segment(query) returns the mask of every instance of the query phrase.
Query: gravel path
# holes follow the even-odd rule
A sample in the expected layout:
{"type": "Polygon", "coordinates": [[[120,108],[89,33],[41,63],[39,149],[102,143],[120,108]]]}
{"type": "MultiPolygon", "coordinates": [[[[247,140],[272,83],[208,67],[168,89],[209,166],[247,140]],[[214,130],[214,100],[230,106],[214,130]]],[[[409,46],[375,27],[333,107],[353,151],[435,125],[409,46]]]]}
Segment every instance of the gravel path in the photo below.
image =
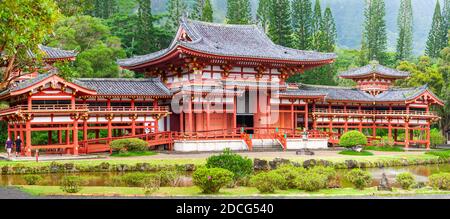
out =
{"type": "Polygon", "coordinates": [[[0,187],[0,199],[29,199],[33,198],[32,196],[19,190],[19,189],[11,187],[0,187]]]}

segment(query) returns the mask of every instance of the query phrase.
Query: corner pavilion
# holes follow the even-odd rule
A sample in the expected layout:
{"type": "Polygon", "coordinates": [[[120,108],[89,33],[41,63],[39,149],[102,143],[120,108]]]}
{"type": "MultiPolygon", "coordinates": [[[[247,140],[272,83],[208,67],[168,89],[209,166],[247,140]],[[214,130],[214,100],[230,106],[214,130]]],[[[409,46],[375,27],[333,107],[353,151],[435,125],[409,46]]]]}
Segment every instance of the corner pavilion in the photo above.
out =
{"type": "MultiPolygon", "coordinates": [[[[357,86],[353,88],[309,85],[300,83],[287,83],[286,79],[295,74],[301,74],[306,70],[333,63],[336,58],[336,54],[296,50],[274,44],[256,25],[230,25],[207,23],[182,18],[176,35],[169,48],[150,54],[117,61],[121,68],[145,74],[146,79],[79,79],[69,82],[59,77],[55,68],[44,74],[16,82],[0,93],[0,99],[10,102],[10,109],[0,110],[0,118],[8,122],[8,135],[12,137],[19,135],[25,138],[24,153],[29,156],[37,149],[55,153],[90,153],[110,151],[109,142],[116,139],[131,138],[140,138],[148,141],[150,146],[179,151],[217,151],[229,148],[236,150],[251,150],[258,149],[285,150],[305,148],[325,149],[338,143],[340,135],[350,130],[358,130],[366,134],[370,141],[378,140],[377,131],[384,130],[398,145],[430,147],[430,125],[440,119],[431,109],[443,105],[443,101],[436,97],[426,86],[411,88],[397,88],[393,86],[395,80],[407,78],[409,73],[388,68],[373,62],[366,66],[341,73],[340,77],[355,81],[357,86]],[[47,145],[33,145],[32,132],[48,132],[47,145]],[[308,134],[308,140],[303,139],[305,129],[308,134]]],[[[43,46],[48,51],[57,49],[43,46]]],[[[58,54],[53,54],[52,61],[58,54]]]]}

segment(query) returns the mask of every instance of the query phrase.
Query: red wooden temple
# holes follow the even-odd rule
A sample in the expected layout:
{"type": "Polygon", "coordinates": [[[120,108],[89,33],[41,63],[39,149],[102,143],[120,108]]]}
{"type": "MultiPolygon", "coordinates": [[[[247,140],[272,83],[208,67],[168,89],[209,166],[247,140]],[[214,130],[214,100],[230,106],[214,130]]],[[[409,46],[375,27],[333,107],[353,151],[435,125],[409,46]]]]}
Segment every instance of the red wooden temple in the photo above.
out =
{"type": "Polygon", "coordinates": [[[10,108],[0,111],[0,117],[8,122],[8,135],[14,137],[19,135],[25,138],[25,154],[30,155],[37,149],[60,153],[91,153],[109,151],[108,142],[123,138],[140,138],[149,142],[150,146],[179,151],[218,151],[228,147],[234,150],[250,150],[264,148],[284,150],[306,148],[323,149],[336,144],[341,134],[349,130],[360,130],[372,140],[377,139],[377,132],[384,130],[398,144],[406,147],[417,146],[430,147],[430,125],[440,119],[431,109],[444,103],[425,87],[413,88],[395,88],[393,84],[395,80],[408,77],[408,73],[384,67],[374,62],[364,67],[341,73],[340,77],[354,80],[358,85],[354,88],[336,87],[286,83],[286,78],[313,68],[333,63],[336,58],[336,54],[296,50],[274,44],[256,25],[229,25],[200,22],[182,18],[178,31],[169,48],[157,52],[117,61],[122,68],[145,74],[146,79],[79,79],[69,82],[59,77],[56,70],[12,84],[10,88],[0,93],[0,99],[10,102],[10,108]],[[45,145],[34,144],[33,132],[48,132],[48,139],[45,145]],[[309,140],[304,139],[305,129],[309,140]]]}

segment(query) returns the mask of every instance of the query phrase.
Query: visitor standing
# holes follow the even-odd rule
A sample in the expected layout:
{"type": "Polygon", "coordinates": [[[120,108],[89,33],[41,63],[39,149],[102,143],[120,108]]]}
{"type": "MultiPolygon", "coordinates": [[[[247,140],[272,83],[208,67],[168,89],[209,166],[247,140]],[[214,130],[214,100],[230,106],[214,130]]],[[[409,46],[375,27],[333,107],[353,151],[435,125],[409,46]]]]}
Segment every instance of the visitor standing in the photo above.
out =
{"type": "Polygon", "coordinates": [[[8,155],[8,159],[10,158],[13,145],[13,142],[9,137],[6,142],[5,147],[6,150],[8,155]]]}
{"type": "Polygon", "coordinates": [[[15,153],[16,157],[19,157],[21,152],[22,139],[21,141],[20,136],[17,136],[17,139],[15,141],[16,150],[15,153]]]}

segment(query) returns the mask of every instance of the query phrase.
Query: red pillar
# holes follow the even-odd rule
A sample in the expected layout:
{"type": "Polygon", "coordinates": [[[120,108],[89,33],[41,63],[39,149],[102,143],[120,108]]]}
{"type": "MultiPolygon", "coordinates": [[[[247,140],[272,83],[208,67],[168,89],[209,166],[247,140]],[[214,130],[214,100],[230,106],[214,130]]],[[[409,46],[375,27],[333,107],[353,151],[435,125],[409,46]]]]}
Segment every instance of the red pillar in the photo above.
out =
{"type": "Polygon", "coordinates": [[[291,122],[291,126],[293,131],[295,132],[295,125],[296,121],[294,121],[294,103],[292,99],[291,101],[290,112],[291,122]]]}
{"type": "Polygon", "coordinates": [[[236,132],[237,126],[237,98],[238,97],[234,96],[233,114],[233,128],[236,132]]]}
{"type": "MultiPolygon", "coordinates": [[[[155,116],[157,117],[154,117],[155,121],[155,133],[159,132],[159,116],[155,116]]],[[[156,98],[153,103],[153,107],[156,109],[158,106],[158,101],[156,98]]]]}
{"type": "Polygon", "coordinates": [[[136,135],[136,121],[134,117],[132,120],[131,135],[134,136],[136,135]]]}
{"type": "Polygon", "coordinates": [[[209,132],[210,128],[210,105],[211,104],[207,103],[206,110],[206,130],[208,130],[209,132]]]}
{"type": "Polygon", "coordinates": [[[58,144],[62,145],[63,144],[62,137],[62,130],[60,129],[62,129],[61,125],[58,126],[59,128],[58,132],[57,130],[58,138],[58,144]]]}
{"type": "Polygon", "coordinates": [[[306,102],[305,109],[304,124],[304,128],[305,126],[306,130],[309,130],[309,109],[308,102],[306,102]]]}
{"type": "Polygon", "coordinates": [[[73,139],[73,155],[78,155],[78,146],[79,148],[78,139],[78,120],[75,119],[73,123],[73,135],[72,133],[73,139]]]}
{"type": "Polygon", "coordinates": [[[52,139],[52,131],[48,131],[48,143],[47,141],[48,145],[49,145],[53,144],[52,139]]]}
{"type": "Polygon", "coordinates": [[[427,150],[429,150],[431,145],[430,131],[431,127],[431,122],[429,119],[427,122],[427,126],[426,131],[427,141],[426,146],[427,150]]]}
{"type": "Polygon", "coordinates": [[[189,109],[188,115],[188,119],[189,125],[188,124],[189,130],[189,132],[192,133],[193,131],[193,113],[192,100],[190,97],[189,102],[188,110],[189,109]]]}
{"type": "Polygon", "coordinates": [[[111,139],[112,137],[112,118],[108,118],[108,126],[107,124],[108,132],[108,138],[111,139]]]}
{"type": "Polygon", "coordinates": [[[25,156],[31,156],[31,121],[27,119],[26,122],[26,137],[25,152],[25,156]]]}
{"type": "Polygon", "coordinates": [[[87,141],[88,139],[88,126],[87,119],[86,119],[84,120],[83,121],[83,141],[87,141]]]}
{"type": "Polygon", "coordinates": [[[185,131],[184,126],[184,114],[183,109],[184,111],[183,106],[180,111],[180,132],[184,132],[185,131]]]}

